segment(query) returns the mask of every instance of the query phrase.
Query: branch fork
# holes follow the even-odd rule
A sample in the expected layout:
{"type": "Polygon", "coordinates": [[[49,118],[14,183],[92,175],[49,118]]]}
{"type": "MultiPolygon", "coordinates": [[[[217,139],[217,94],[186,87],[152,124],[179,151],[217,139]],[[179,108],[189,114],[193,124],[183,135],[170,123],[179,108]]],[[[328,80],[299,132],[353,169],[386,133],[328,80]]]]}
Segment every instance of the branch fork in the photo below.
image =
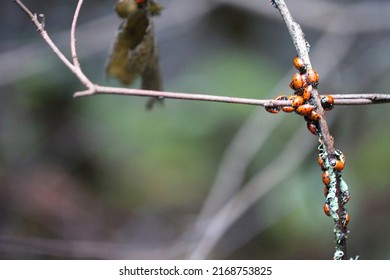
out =
{"type": "MultiPolygon", "coordinates": [[[[79,0],[73,18],[70,35],[70,43],[72,62],[70,62],[54,43],[46,31],[44,21],[39,21],[36,13],[32,13],[20,0],[13,0],[30,19],[37,28],[37,30],[53,51],[87,89],[75,93],[73,97],[78,97],[91,96],[97,94],[109,94],[152,97],[161,97],[174,99],[229,103],[238,104],[262,106],[284,106],[291,105],[291,101],[264,99],[241,98],[235,97],[210,95],[160,91],[156,91],[114,87],[108,87],[95,84],[83,73],[78,58],[76,47],[76,38],[75,34],[77,22],[83,1],[79,0]]],[[[357,105],[372,104],[390,102],[390,94],[353,94],[349,95],[345,94],[334,95],[335,101],[335,105],[357,105]]],[[[302,54],[305,62],[310,62],[307,52],[308,45],[305,39],[296,47],[305,50],[302,54]]],[[[297,23],[293,23],[292,27],[294,31],[303,36],[303,32],[297,23]]],[[[276,1],[280,7],[280,1],[276,1]]]]}

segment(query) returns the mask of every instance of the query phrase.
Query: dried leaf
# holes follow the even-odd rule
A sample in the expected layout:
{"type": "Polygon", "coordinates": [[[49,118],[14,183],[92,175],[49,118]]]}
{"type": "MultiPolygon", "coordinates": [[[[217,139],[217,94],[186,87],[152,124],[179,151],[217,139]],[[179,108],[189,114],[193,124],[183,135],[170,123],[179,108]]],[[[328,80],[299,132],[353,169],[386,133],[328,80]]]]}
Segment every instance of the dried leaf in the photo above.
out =
{"type": "MultiPolygon", "coordinates": [[[[116,78],[124,84],[129,85],[137,78],[141,76],[143,89],[158,90],[162,90],[162,84],[159,66],[159,61],[157,48],[155,40],[153,24],[151,20],[151,16],[160,14],[162,7],[153,1],[143,0],[119,0],[116,5],[115,9],[119,17],[125,18],[120,27],[112,48],[107,64],[106,71],[108,75],[116,78]]],[[[161,98],[156,99],[154,97],[153,100],[161,100],[161,98]]],[[[148,102],[149,105],[154,102],[148,102]]]]}

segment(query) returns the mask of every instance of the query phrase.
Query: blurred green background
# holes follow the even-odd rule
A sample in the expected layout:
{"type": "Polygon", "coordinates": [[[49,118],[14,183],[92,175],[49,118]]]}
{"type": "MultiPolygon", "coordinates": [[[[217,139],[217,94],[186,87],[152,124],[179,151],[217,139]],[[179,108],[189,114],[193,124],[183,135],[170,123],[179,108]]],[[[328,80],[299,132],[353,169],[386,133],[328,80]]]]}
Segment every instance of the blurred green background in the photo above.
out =
{"type": "MultiPolygon", "coordinates": [[[[305,123],[296,115],[269,115],[264,109],[251,106],[191,101],[168,100],[150,112],[145,110],[145,98],[103,95],[74,99],[71,94],[84,88],[44,43],[29,20],[12,1],[1,1],[0,6],[0,211],[0,259],[166,259],[206,258],[217,259],[330,259],[333,255],[333,230],[331,220],[324,215],[321,172],[316,162],[317,141],[305,128],[305,123]],[[217,226],[237,214],[235,207],[219,220],[217,214],[239,190],[244,191],[259,172],[263,172],[254,189],[258,199],[239,215],[204,253],[194,254],[195,249],[201,242],[218,235],[217,226]],[[199,214],[208,200],[209,210],[203,218],[199,214]],[[269,164],[279,157],[283,159],[270,169],[269,164]],[[232,189],[224,188],[221,178],[225,178],[232,189]],[[193,225],[198,219],[202,222],[196,231],[193,225]]],[[[164,80],[165,90],[253,98],[271,98],[280,93],[289,94],[288,80],[292,75],[293,44],[279,14],[266,0],[219,1],[160,0],[165,9],[155,22],[164,80]]],[[[289,3],[293,15],[302,26],[311,45],[311,59],[321,78],[319,90],[323,93],[389,92],[390,56],[388,49],[390,42],[389,10],[387,1],[318,1],[300,0],[289,3]]],[[[347,208],[351,216],[348,250],[350,256],[365,259],[390,259],[390,154],[389,105],[337,107],[327,115],[336,145],[348,158],[343,175],[350,188],[351,198],[347,208]]],[[[83,71],[95,82],[104,85],[120,85],[104,76],[105,61],[120,21],[112,10],[115,1],[96,1],[86,1],[81,12],[77,34],[77,45],[83,71]]],[[[69,57],[69,29],[77,1],[26,1],[32,11],[45,14],[46,29],[63,52],[69,57]]]]}

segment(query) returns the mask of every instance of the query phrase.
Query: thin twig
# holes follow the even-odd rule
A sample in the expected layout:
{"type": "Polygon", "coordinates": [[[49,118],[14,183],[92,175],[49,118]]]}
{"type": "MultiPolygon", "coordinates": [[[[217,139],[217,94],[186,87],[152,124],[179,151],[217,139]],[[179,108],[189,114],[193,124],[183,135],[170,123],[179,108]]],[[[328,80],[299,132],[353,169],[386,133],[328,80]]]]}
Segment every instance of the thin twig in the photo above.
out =
{"type": "Polygon", "coordinates": [[[73,64],[76,68],[81,70],[76,49],[76,35],[75,37],[76,28],[80,10],[83,3],[83,0],[79,0],[75,11],[71,27],[70,38],[70,45],[73,64]]]}
{"type": "MultiPolygon", "coordinates": [[[[215,102],[232,103],[237,104],[250,105],[265,106],[269,107],[286,106],[291,105],[291,100],[285,100],[263,99],[244,98],[212,95],[174,92],[133,89],[117,87],[111,87],[95,85],[93,90],[83,91],[74,93],[74,97],[81,97],[99,94],[120,95],[137,96],[152,97],[161,96],[168,99],[174,99],[191,100],[215,102]]],[[[373,104],[390,103],[390,94],[374,93],[364,94],[340,94],[334,95],[330,93],[328,94],[333,96],[335,100],[334,105],[364,105],[373,104]]]]}
{"type": "MultiPolygon", "coordinates": [[[[125,95],[136,96],[157,97],[161,96],[165,98],[205,101],[231,103],[251,105],[255,105],[264,106],[268,104],[272,104],[273,100],[256,99],[246,98],[242,98],[223,96],[200,94],[183,93],[177,92],[159,91],[149,90],[133,89],[117,87],[110,87],[95,85],[94,87],[95,91],[88,91],[76,92],[73,97],[79,97],[92,95],[97,94],[102,94],[125,95]]],[[[286,105],[290,102],[287,100],[286,105]]]]}
{"type": "Polygon", "coordinates": [[[52,50],[71,71],[74,72],[75,68],[74,67],[58,48],[51,39],[44,28],[44,27],[39,21],[37,17],[37,14],[33,13],[19,0],[14,0],[14,1],[30,19],[34,24],[37,28],[37,30],[52,50]]]}
{"type": "Polygon", "coordinates": [[[83,72],[72,64],[58,48],[52,40],[46,31],[44,27],[39,21],[37,17],[36,13],[32,13],[20,0],[13,0],[24,12],[27,15],[37,28],[37,30],[42,37],[49,46],[65,65],[69,68],[90,91],[94,89],[94,84],[87,78],[83,72]]]}

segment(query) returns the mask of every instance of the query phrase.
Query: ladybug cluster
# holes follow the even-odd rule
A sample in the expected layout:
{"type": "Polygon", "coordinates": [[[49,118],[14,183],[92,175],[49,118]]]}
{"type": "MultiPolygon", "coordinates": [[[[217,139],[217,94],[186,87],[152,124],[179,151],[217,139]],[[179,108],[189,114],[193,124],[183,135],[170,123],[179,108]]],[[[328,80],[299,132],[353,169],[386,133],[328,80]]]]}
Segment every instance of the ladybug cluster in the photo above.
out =
{"type": "MultiPolygon", "coordinates": [[[[281,95],[274,98],[274,100],[291,100],[291,105],[283,106],[266,106],[265,109],[271,113],[279,113],[281,110],[287,113],[294,112],[304,117],[309,131],[314,135],[319,135],[319,122],[321,117],[317,110],[316,102],[312,94],[313,90],[318,87],[319,81],[319,76],[315,70],[308,67],[298,55],[293,61],[295,67],[299,72],[294,74],[289,86],[295,91],[292,95],[288,96],[281,95]]],[[[347,185],[342,178],[342,171],[346,162],[346,158],[340,150],[336,150],[333,156],[328,155],[322,143],[318,149],[319,153],[318,162],[322,171],[322,180],[324,184],[324,194],[326,198],[324,205],[324,211],[327,216],[331,216],[336,220],[342,219],[344,227],[349,223],[350,217],[345,209],[342,210],[341,217],[339,217],[338,210],[339,206],[338,197],[341,197],[341,205],[345,205],[349,201],[350,196],[347,185]],[[340,182],[340,188],[341,196],[336,196],[336,182],[340,182]]],[[[330,95],[320,97],[322,107],[326,112],[334,108],[334,98],[330,95]]]]}
{"type": "MultiPolygon", "coordinates": [[[[324,213],[328,216],[332,216],[333,212],[336,216],[336,220],[340,219],[339,218],[337,212],[339,205],[338,200],[334,198],[336,198],[336,187],[335,185],[337,181],[340,183],[341,201],[341,205],[345,205],[350,199],[350,194],[346,183],[342,177],[342,171],[346,163],[346,159],[344,155],[340,150],[336,150],[333,157],[329,160],[325,150],[321,144],[318,149],[319,151],[318,164],[320,165],[322,172],[322,180],[325,186],[324,189],[324,196],[327,197],[323,207],[324,209],[324,213]]],[[[341,215],[343,225],[345,226],[349,223],[350,217],[349,213],[344,209],[341,215]]]]}
{"type": "MultiPolygon", "coordinates": [[[[281,95],[274,98],[274,100],[291,100],[291,105],[275,107],[266,106],[265,108],[268,112],[276,114],[282,110],[287,113],[294,112],[304,117],[307,123],[307,127],[312,134],[317,135],[319,131],[318,128],[318,122],[321,118],[316,109],[316,103],[312,95],[313,89],[318,87],[319,81],[319,76],[315,70],[307,67],[302,59],[296,56],[293,61],[295,68],[300,72],[294,74],[289,86],[295,91],[292,95],[288,96],[281,95]]],[[[324,110],[331,110],[334,106],[334,99],[331,95],[321,97],[321,104],[324,110]]]]}

